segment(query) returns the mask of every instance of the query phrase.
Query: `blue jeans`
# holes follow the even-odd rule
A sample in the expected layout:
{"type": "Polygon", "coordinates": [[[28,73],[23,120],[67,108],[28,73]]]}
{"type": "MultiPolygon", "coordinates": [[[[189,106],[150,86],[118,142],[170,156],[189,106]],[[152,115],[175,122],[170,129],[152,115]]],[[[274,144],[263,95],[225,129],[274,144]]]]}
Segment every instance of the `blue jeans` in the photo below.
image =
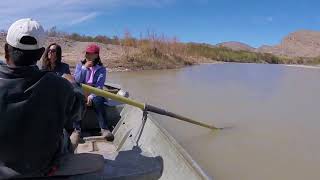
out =
{"type": "MultiPolygon", "coordinates": [[[[106,98],[99,96],[97,96],[92,99],[92,106],[94,111],[95,111],[99,125],[101,129],[108,129],[106,113],[104,105],[105,99],[106,98]]],[[[81,121],[75,121],[73,124],[73,128],[80,130],[81,128],[81,121]]]]}

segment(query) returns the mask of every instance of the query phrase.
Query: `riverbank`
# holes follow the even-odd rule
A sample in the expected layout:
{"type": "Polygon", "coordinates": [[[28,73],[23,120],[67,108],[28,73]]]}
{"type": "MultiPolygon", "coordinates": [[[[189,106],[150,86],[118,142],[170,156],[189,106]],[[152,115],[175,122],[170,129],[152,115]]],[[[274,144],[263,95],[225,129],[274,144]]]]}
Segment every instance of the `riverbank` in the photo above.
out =
{"type": "MultiPolygon", "coordinates": [[[[194,43],[180,43],[175,40],[163,39],[159,38],[151,38],[136,40],[128,38],[119,40],[108,45],[107,42],[93,42],[100,46],[100,57],[103,64],[108,68],[109,72],[120,72],[135,71],[150,70],[173,69],[177,69],[192,65],[224,63],[254,63],[277,64],[286,64],[293,66],[308,67],[314,67],[313,64],[320,64],[320,58],[299,58],[281,57],[266,53],[261,53],[245,51],[236,51],[226,48],[194,43]]],[[[58,43],[62,48],[62,61],[70,65],[71,71],[84,57],[86,46],[92,42],[85,42],[78,40],[65,37],[49,37],[46,41],[46,46],[52,43],[58,43]]],[[[4,46],[5,36],[0,36],[0,46],[4,46]]],[[[4,55],[3,48],[0,48],[0,58],[4,59],[4,55]]]]}
{"type": "Polygon", "coordinates": [[[292,67],[303,68],[316,69],[320,69],[320,65],[306,65],[294,64],[290,64],[285,66],[292,67]]]}
{"type": "MultiPolygon", "coordinates": [[[[207,59],[203,59],[198,62],[187,65],[177,65],[174,67],[163,67],[159,68],[145,67],[142,66],[138,68],[137,67],[123,66],[115,66],[114,64],[110,67],[107,65],[108,72],[132,72],[146,70],[151,70],[170,69],[177,69],[182,68],[188,66],[195,65],[214,64],[219,64],[228,63],[226,62],[218,61],[207,59]]],[[[320,69],[320,64],[314,65],[310,65],[292,64],[282,64],[288,67],[302,68],[315,69],[320,69]]],[[[71,72],[74,72],[75,67],[75,63],[73,62],[72,61],[70,65],[71,72]]],[[[0,60],[5,60],[4,55],[0,54],[0,60]]],[[[69,63],[70,63],[70,62],[66,62],[69,63]]]]}
{"type": "MultiPolygon", "coordinates": [[[[51,36],[46,39],[46,48],[50,43],[55,43],[60,45],[62,49],[62,61],[68,64],[73,70],[80,61],[84,59],[85,52],[84,51],[88,44],[95,43],[99,45],[100,49],[100,57],[103,65],[107,67],[110,72],[119,72],[149,70],[172,69],[182,68],[188,66],[209,63],[208,64],[225,62],[246,63],[288,64],[306,64],[311,62],[315,62],[314,60],[297,58],[296,59],[280,57],[270,54],[245,51],[237,51],[223,47],[211,46],[211,45],[195,43],[182,43],[174,38],[166,38],[155,34],[151,37],[147,37],[139,39],[135,39],[129,36],[122,39],[118,39],[109,42],[105,37],[101,39],[97,38],[93,39],[88,37],[58,36],[51,36]]],[[[0,36],[0,46],[3,46],[5,42],[5,36],[0,36]]],[[[3,48],[0,48],[0,56],[4,54],[3,48]]]]}

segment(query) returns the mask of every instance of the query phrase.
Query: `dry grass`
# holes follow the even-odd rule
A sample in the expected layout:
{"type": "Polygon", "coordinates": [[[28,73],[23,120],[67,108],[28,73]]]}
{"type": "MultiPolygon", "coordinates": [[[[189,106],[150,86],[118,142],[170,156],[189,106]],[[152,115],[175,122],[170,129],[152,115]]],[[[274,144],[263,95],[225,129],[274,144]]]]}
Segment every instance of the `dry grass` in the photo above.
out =
{"type": "Polygon", "coordinates": [[[142,37],[138,40],[132,37],[129,31],[125,31],[124,37],[121,41],[121,46],[125,47],[125,53],[123,58],[127,67],[139,70],[142,69],[167,69],[178,68],[189,65],[192,65],[196,63],[194,60],[187,56],[186,52],[187,52],[186,46],[180,42],[176,37],[170,38],[163,35],[159,35],[153,32],[147,32],[145,37],[142,37]],[[140,49],[139,53],[130,53],[130,51],[126,50],[126,47],[132,47],[140,49]]]}

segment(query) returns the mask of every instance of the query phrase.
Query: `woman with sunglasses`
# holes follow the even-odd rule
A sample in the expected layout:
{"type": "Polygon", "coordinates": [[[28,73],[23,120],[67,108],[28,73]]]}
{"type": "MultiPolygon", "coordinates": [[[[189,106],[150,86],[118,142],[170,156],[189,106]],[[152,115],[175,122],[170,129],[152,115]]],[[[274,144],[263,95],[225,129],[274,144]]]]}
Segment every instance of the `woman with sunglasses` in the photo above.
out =
{"type": "MultiPolygon", "coordinates": [[[[89,44],[86,49],[85,59],[79,63],[76,67],[75,74],[74,74],[76,82],[89,85],[98,88],[103,89],[106,78],[106,69],[103,65],[99,56],[100,48],[95,44],[89,44]]],[[[98,96],[94,94],[90,94],[87,98],[87,106],[92,106],[96,114],[99,125],[101,129],[101,135],[105,137],[108,141],[112,141],[114,138],[113,134],[109,131],[104,104],[105,100],[104,97],[98,96]]],[[[77,130],[80,134],[81,127],[80,129],[80,120],[73,124],[76,132],[77,130]]]]}
{"type": "Polygon", "coordinates": [[[42,59],[42,70],[45,70],[54,72],[58,75],[61,76],[64,74],[70,74],[70,69],[68,64],[61,62],[62,58],[62,53],[61,46],[55,43],[51,43],[46,49],[42,59]]]}

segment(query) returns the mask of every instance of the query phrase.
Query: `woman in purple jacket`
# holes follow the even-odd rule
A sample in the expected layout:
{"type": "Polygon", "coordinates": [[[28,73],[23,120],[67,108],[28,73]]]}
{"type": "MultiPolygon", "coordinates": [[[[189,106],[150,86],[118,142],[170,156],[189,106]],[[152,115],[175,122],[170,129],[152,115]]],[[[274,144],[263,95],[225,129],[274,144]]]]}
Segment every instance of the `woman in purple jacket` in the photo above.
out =
{"type": "MultiPolygon", "coordinates": [[[[75,80],[79,83],[86,84],[98,88],[103,89],[106,78],[106,69],[101,62],[99,54],[100,50],[99,46],[93,44],[89,44],[86,49],[85,59],[81,63],[77,64],[75,72],[75,80]]],[[[104,106],[105,98],[94,94],[90,94],[87,98],[87,106],[92,106],[97,116],[101,130],[101,135],[105,137],[107,140],[112,141],[114,138],[113,134],[109,130],[107,124],[106,114],[104,106]]],[[[78,123],[74,123],[75,130],[80,131],[80,120],[78,123]]]]}

